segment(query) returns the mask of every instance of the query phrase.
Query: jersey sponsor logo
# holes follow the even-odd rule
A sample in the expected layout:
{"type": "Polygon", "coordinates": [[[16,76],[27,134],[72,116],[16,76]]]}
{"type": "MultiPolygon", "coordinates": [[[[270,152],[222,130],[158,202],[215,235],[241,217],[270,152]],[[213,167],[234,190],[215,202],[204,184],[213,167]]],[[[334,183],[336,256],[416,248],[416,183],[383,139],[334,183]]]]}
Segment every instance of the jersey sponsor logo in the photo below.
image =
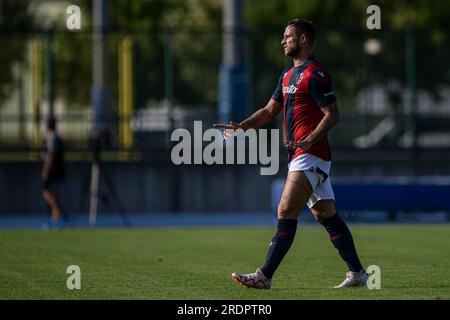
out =
{"type": "Polygon", "coordinates": [[[293,85],[289,85],[291,86],[283,86],[283,94],[295,94],[297,90],[297,87],[293,85]]]}
{"type": "Polygon", "coordinates": [[[325,97],[332,95],[334,95],[334,93],[332,90],[331,92],[325,93],[324,96],[325,97]]]}

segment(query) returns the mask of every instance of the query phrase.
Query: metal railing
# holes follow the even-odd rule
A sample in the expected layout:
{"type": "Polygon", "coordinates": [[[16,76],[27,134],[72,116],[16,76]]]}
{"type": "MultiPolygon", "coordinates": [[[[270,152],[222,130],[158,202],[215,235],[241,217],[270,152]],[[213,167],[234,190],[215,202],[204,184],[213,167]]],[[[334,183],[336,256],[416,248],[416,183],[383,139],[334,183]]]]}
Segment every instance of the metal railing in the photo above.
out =
{"type": "MultiPolygon", "coordinates": [[[[316,56],[330,71],[343,120],[329,137],[335,147],[376,148],[382,146],[433,148],[449,148],[450,100],[450,81],[445,75],[445,70],[450,70],[450,63],[445,54],[450,48],[447,42],[440,45],[440,50],[426,50],[432,41],[432,37],[422,37],[425,31],[416,30],[394,33],[379,33],[378,41],[383,45],[381,51],[374,55],[364,51],[364,41],[373,37],[361,30],[332,30],[321,33],[316,45],[316,56]],[[419,62],[425,57],[439,64],[440,72],[433,74],[419,62]]],[[[130,150],[144,148],[167,148],[169,134],[174,128],[191,126],[194,120],[202,120],[211,125],[217,117],[218,73],[221,61],[221,30],[166,30],[159,32],[113,32],[108,35],[109,82],[111,98],[111,114],[108,119],[114,150],[130,150]]],[[[0,59],[1,70],[10,70],[10,77],[0,79],[3,90],[0,96],[0,150],[36,150],[42,145],[45,119],[51,112],[58,118],[60,135],[66,140],[69,149],[82,149],[91,135],[94,117],[90,103],[92,51],[92,34],[81,32],[71,34],[70,33],[0,34],[0,46],[17,52],[17,59],[0,59]]],[[[280,34],[271,30],[246,30],[244,40],[246,68],[249,82],[249,101],[253,110],[264,105],[270,97],[280,73],[289,61],[283,57],[280,47],[280,34]]]]}

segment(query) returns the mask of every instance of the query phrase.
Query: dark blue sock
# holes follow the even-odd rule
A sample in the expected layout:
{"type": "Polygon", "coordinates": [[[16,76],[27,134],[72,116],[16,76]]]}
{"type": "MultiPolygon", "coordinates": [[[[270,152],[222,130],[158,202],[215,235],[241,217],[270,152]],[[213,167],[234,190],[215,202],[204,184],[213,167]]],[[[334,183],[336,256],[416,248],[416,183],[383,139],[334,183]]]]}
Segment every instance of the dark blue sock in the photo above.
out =
{"type": "Polygon", "coordinates": [[[353,239],[351,233],[346,224],[337,213],[331,217],[318,221],[323,225],[330,235],[330,239],[334,246],[337,250],[339,254],[348,266],[349,270],[355,272],[359,272],[363,268],[358,257],[355,247],[353,239]]]}
{"type": "Polygon", "coordinates": [[[270,279],[273,275],[284,257],[292,244],[295,237],[297,226],[297,220],[289,219],[278,219],[277,231],[275,235],[272,239],[266,258],[266,264],[260,269],[266,277],[270,279]]]}

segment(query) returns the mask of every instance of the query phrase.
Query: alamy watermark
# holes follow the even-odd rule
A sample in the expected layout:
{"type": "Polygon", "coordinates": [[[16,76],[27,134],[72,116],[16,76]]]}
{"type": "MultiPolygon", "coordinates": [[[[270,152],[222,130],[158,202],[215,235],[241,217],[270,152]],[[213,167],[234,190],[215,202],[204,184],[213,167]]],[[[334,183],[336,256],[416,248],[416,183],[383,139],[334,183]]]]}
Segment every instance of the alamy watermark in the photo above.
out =
{"type": "Polygon", "coordinates": [[[381,29],[381,10],[379,6],[377,5],[371,5],[367,7],[366,12],[366,13],[371,15],[366,19],[366,27],[370,30],[377,29],[381,29]]]}
{"type": "Polygon", "coordinates": [[[67,273],[71,275],[67,278],[66,285],[69,290],[77,289],[81,289],[81,270],[79,266],[77,265],[71,265],[67,267],[66,272],[67,273]]]}
{"type": "Polygon", "coordinates": [[[366,271],[369,275],[369,277],[366,283],[368,289],[381,289],[381,270],[379,266],[375,265],[371,265],[369,266],[368,266],[366,271]]]}
{"type": "Polygon", "coordinates": [[[279,129],[273,129],[269,130],[265,129],[249,129],[244,132],[242,129],[234,130],[226,129],[230,138],[226,139],[224,149],[224,136],[221,130],[213,128],[208,129],[203,132],[202,121],[194,121],[193,137],[187,129],[180,128],[173,131],[171,135],[171,141],[179,142],[172,148],[171,155],[172,163],[176,165],[187,164],[205,164],[209,165],[216,164],[246,164],[247,153],[246,140],[248,141],[248,164],[258,164],[258,162],[265,167],[260,168],[260,175],[274,175],[278,172],[279,166],[279,129]],[[203,142],[211,142],[206,145],[203,150],[203,142]],[[268,149],[270,144],[270,154],[268,149]],[[192,158],[192,150],[194,154],[192,158]]]}
{"type": "Polygon", "coordinates": [[[81,10],[79,6],[75,5],[71,5],[67,7],[66,12],[68,16],[66,20],[66,26],[68,30],[80,30],[81,28],[81,10]]]}

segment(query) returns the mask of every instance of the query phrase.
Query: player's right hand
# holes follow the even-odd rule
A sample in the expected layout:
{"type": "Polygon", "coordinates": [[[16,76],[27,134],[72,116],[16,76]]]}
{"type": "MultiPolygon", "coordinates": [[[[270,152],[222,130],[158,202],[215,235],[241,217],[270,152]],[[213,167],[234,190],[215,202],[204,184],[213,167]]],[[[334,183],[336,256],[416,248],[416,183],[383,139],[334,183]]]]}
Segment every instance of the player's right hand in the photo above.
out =
{"type": "Polygon", "coordinates": [[[228,140],[229,138],[233,137],[235,133],[234,131],[238,129],[242,129],[241,125],[237,123],[230,121],[230,123],[228,125],[224,124],[213,124],[213,127],[216,128],[221,128],[225,129],[223,133],[223,136],[224,140],[228,140]]]}

